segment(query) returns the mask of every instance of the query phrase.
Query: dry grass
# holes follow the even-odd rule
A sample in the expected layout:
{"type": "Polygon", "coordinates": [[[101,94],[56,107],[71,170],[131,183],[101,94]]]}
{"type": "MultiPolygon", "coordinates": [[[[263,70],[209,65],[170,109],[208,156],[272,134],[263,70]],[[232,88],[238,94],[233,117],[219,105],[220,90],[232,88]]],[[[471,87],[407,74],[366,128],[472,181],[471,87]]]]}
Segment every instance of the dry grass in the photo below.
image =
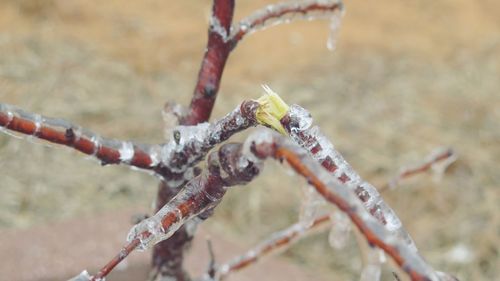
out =
{"type": "MultiPolygon", "coordinates": [[[[249,37],[232,56],[228,64],[214,116],[221,116],[242,100],[260,95],[259,83],[268,83],[288,101],[308,108],[326,133],[362,176],[381,185],[403,165],[416,161],[437,146],[451,145],[459,152],[459,160],[438,182],[429,175],[422,175],[403,183],[400,189],[383,195],[400,216],[424,255],[435,267],[454,273],[463,280],[491,280],[500,274],[498,268],[500,177],[498,171],[500,155],[500,82],[500,33],[497,1],[421,1],[417,3],[390,0],[382,2],[349,1],[337,51],[332,53],[325,49],[326,23],[302,23],[275,28],[249,37]],[[457,249],[465,250],[466,256],[456,254],[457,249]]],[[[184,104],[188,102],[205,42],[208,1],[128,1],[126,6],[120,1],[5,1],[0,7],[0,100],[33,111],[74,121],[106,136],[158,143],[162,140],[160,108],[164,100],[175,100],[184,104]]],[[[0,135],[0,227],[22,227],[133,204],[149,205],[155,193],[155,181],[144,174],[121,167],[101,167],[68,150],[51,148],[0,135]]],[[[209,224],[223,235],[238,241],[254,241],[295,220],[300,195],[296,180],[276,164],[270,164],[262,177],[249,186],[232,191],[209,224]]],[[[346,251],[335,252],[327,247],[324,235],[314,235],[287,253],[293,260],[343,280],[355,279],[360,265],[353,241],[346,251]]],[[[238,1],[239,18],[267,1],[238,1]]]]}

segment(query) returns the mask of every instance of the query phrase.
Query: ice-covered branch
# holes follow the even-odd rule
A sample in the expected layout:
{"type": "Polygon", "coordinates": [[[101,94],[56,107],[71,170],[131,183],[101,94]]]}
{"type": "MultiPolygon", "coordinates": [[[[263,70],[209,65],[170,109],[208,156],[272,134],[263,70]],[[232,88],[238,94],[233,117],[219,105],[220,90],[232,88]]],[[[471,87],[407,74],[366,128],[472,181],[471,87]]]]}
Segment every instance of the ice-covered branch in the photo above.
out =
{"type": "Polygon", "coordinates": [[[341,0],[296,0],[292,1],[269,5],[264,8],[253,13],[253,14],[242,20],[236,25],[232,27],[231,34],[228,40],[231,42],[233,48],[247,35],[261,29],[275,25],[292,22],[301,19],[308,20],[327,19],[332,21],[332,29],[336,29],[343,10],[343,5],[341,0]]]}
{"type": "Polygon", "coordinates": [[[260,259],[266,256],[286,249],[308,233],[308,231],[323,225],[330,220],[329,215],[325,215],[317,218],[310,224],[305,224],[300,222],[292,225],[286,229],[276,232],[270,237],[242,255],[234,258],[227,262],[217,267],[215,274],[216,280],[223,280],[231,273],[245,268],[250,265],[255,263],[260,259]]]}
{"type": "Polygon", "coordinates": [[[147,170],[151,170],[170,181],[183,181],[183,173],[202,159],[213,146],[226,140],[234,134],[256,124],[255,113],[258,103],[247,100],[230,113],[212,124],[204,123],[194,126],[178,126],[173,129],[169,142],[159,145],[134,144],[133,142],[115,140],[104,138],[79,126],[60,119],[50,118],[24,111],[13,106],[0,103],[0,127],[26,136],[45,140],[52,143],[64,145],[96,158],[104,165],[111,164],[124,164],[147,170]]]}
{"type": "Polygon", "coordinates": [[[25,136],[44,140],[52,143],[64,145],[75,149],[85,154],[96,157],[103,165],[122,163],[144,169],[152,169],[156,166],[155,160],[152,156],[155,152],[156,147],[152,146],[132,144],[132,142],[113,140],[104,138],[79,126],[60,119],[44,117],[40,115],[27,112],[10,105],[0,103],[0,129],[7,129],[25,136]]]}
{"type": "Polygon", "coordinates": [[[297,105],[292,105],[285,116],[280,120],[292,139],[299,145],[308,151],[317,162],[347,187],[351,188],[356,194],[370,214],[385,226],[388,231],[396,234],[406,241],[410,249],[416,250],[414,243],[410,236],[403,227],[401,222],[394,212],[384,201],[375,187],[361,178],[343,157],[334,147],[332,143],[322,133],[318,126],[312,126],[313,121],[309,112],[297,105]]]}
{"type": "MultiPolygon", "coordinates": [[[[185,115],[181,116],[180,120],[180,125],[196,125],[208,121],[211,115],[217,96],[225,65],[231,50],[230,46],[227,41],[227,37],[230,31],[234,12],[235,0],[212,0],[212,11],[208,33],[208,40],[191,101],[188,109],[185,115]]],[[[183,260],[183,255],[193,237],[193,233],[188,233],[186,229],[182,228],[170,239],[156,245],[153,252],[153,264],[152,275],[161,274],[160,278],[164,279],[169,278],[179,281],[190,280],[182,266],[183,260]]],[[[179,181],[170,182],[162,181],[158,188],[158,193],[156,201],[156,210],[162,208],[175,194],[176,190],[192,177],[183,175],[179,181]]],[[[152,280],[157,280],[156,276],[153,276],[152,280]]]]}
{"type": "MultiPolygon", "coordinates": [[[[232,273],[245,268],[255,263],[268,255],[286,250],[296,242],[306,236],[311,230],[320,228],[320,226],[324,226],[331,222],[333,231],[335,228],[335,224],[339,222],[330,220],[331,214],[323,214],[312,219],[311,223],[304,222],[300,221],[290,226],[283,230],[274,233],[268,238],[243,254],[235,257],[229,261],[217,267],[215,273],[210,275],[218,280],[222,280],[232,273]]],[[[409,178],[422,172],[427,171],[430,167],[429,163],[437,163],[451,158],[455,159],[456,155],[451,148],[437,150],[430,154],[423,163],[412,168],[404,169],[402,173],[396,177],[400,180],[409,178]]],[[[336,240],[341,239],[337,232],[330,232],[329,240],[334,239],[336,240]],[[333,233],[336,236],[330,237],[333,233]]],[[[385,186],[389,186],[394,180],[390,180],[385,186]]],[[[380,193],[389,190],[388,188],[383,188],[380,193]]],[[[366,255],[372,256],[377,253],[370,253],[366,255]]],[[[367,268],[372,268],[369,263],[367,268]]]]}
{"type": "Polygon", "coordinates": [[[380,249],[394,262],[396,266],[412,280],[440,280],[435,272],[423,259],[411,244],[410,246],[404,238],[391,231],[366,210],[366,202],[355,193],[356,183],[340,179],[318,163],[317,159],[313,159],[309,153],[283,137],[276,134],[259,132],[248,139],[245,145],[250,153],[256,158],[248,157],[254,161],[270,157],[288,162],[295,171],[302,176],[328,201],[336,206],[347,215],[367,241],[370,247],[380,249]]]}
{"type": "Polygon", "coordinates": [[[447,167],[451,164],[457,160],[457,154],[452,148],[446,147],[444,148],[439,148],[431,152],[421,163],[411,166],[407,167],[403,167],[395,177],[387,184],[380,189],[381,191],[387,189],[392,189],[396,187],[401,180],[412,176],[418,174],[423,173],[431,169],[436,170],[438,174],[442,174],[447,167]]]}
{"type": "Polygon", "coordinates": [[[147,249],[159,242],[167,239],[171,236],[184,224],[190,220],[214,208],[220,201],[224,195],[228,187],[249,182],[260,172],[260,163],[254,163],[245,156],[242,152],[242,144],[230,143],[222,145],[219,150],[210,153],[207,160],[207,168],[201,174],[190,181],[182,188],[180,192],[153,216],[146,219],[134,226],[130,231],[127,237],[128,244],[105,266],[101,270],[92,280],[105,277],[110,271],[134,249],[147,249]]]}

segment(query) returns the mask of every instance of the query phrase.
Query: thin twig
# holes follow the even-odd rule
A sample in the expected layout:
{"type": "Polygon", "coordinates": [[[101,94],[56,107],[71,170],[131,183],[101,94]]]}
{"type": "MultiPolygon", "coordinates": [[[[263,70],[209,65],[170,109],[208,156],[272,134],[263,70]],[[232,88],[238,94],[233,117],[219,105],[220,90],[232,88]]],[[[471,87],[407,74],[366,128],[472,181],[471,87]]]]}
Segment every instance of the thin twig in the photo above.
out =
{"type": "Polygon", "coordinates": [[[231,42],[231,48],[233,48],[247,35],[265,27],[279,24],[292,22],[297,19],[314,20],[324,18],[331,18],[333,14],[343,10],[343,3],[339,0],[332,0],[326,1],[311,0],[307,1],[297,1],[274,4],[269,5],[253,13],[253,14],[242,20],[234,27],[231,29],[233,30],[228,40],[231,42]]]}
{"type": "Polygon", "coordinates": [[[244,253],[219,266],[216,271],[215,276],[220,280],[224,279],[233,272],[238,271],[251,265],[254,264],[265,256],[276,252],[285,249],[302,237],[304,237],[306,232],[312,229],[315,229],[329,221],[330,219],[329,215],[323,215],[313,220],[313,222],[309,224],[305,224],[300,222],[292,225],[286,229],[273,233],[273,235],[256,246],[244,253]]]}
{"type": "Polygon", "coordinates": [[[455,151],[451,148],[446,148],[442,149],[439,149],[432,152],[419,164],[413,166],[407,167],[402,168],[398,174],[385,185],[380,188],[381,192],[388,189],[392,189],[396,187],[401,180],[412,176],[418,174],[423,173],[431,169],[440,163],[443,163],[446,167],[456,160],[457,156],[455,151]]]}

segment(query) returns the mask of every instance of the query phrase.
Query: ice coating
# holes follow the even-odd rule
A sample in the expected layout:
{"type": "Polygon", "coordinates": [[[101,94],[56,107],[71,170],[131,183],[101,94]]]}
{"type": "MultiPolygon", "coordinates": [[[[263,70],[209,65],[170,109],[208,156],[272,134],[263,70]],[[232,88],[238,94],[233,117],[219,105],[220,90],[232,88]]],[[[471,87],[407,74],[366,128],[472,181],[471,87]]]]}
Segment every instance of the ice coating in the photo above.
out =
{"type": "MultiPolygon", "coordinates": [[[[401,238],[405,240],[412,249],[417,250],[412,239],[403,227],[401,222],[394,212],[382,199],[376,188],[361,178],[354,170],[322,132],[318,126],[309,127],[300,125],[302,117],[308,120],[305,124],[310,124],[309,115],[305,109],[301,110],[290,110],[288,116],[290,119],[289,124],[289,132],[292,139],[299,145],[308,151],[312,157],[333,175],[356,193],[363,203],[364,207],[380,222],[384,224],[387,230],[398,234],[401,238]]],[[[299,106],[290,106],[294,108],[299,106]]]]}
{"type": "Polygon", "coordinates": [[[316,218],[320,212],[320,208],[325,204],[324,198],[319,194],[317,192],[312,186],[308,185],[302,188],[303,192],[303,198],[301,205],[299,216],[299,222],[304,224],[307,227],[311,226],[316,218]]]}
{"type": "Polygon", "coordinates": [[[134,148],[132,143],[130,142],[122,142],[121,145],[121,147],[119,151],[120,153],[120,160],[125,163],[129,163],[130,159],[131,161],[134,155],[134,148]]]}
{"type": "MultiPolygon", "coordinates": [[[[18,137],[41,139],[71,147],[100,161],[101,164],[125,164],[136,168],[149,170],[164,178],[173,174],[181,175],[169,180],[177,182],[176,186],[183,183],[182,175],[188,168],[193,166],[203,158],[209,150],[234,134],[256,124],[242,113],[240,106],[219,120],[211,124],[203,123],[196,126],[177,126],[169,129],[170,134],[168,142],[160,145],[151,145],[108,139],[64,120],[55,118],[44,117],[40,115],[27,112],[10,105],[0,103],[0,130],[18,137]]],[[[172,112],[175,116],[179,115],[181,110],[173,106],[172,112]]]]}
{"type": "Polygon", "coordinates": [[[69,281],[90,281],[92,277],[92,275],[91,277],[87,271],[88,270],[83,270],[80,274],[68,280],[69,281]]]}
{"type": "Polygon", "coordinates": [[[224,27],[221,24],[218,18],[214,15],[212,15],[210,23],[211,31],[217,33],[223,40],[225,43],[228,39],[228,33],[224,27]]]}
{"type": "Polygon", "coordinates": [[[328,236],[328,240],[331,247],[335,249],[341,249],[345,247],[349,239],[351,228],[351,223],[348,216],[339,211],[335,211],[335,212],[331,214],[330,218],[332,225],[328,236]]]}
{"type": "Polygon", "coordinates": [[[339,36],[339,32],[342,20],[342,18],[345,12],[345,10],[337,10],[332,13],[332,15],[330,21],[329,28],[329,32],[327,41],[326,45],[328,50],[333,51],[335,50],[337,43],[338,38],[339,36]]]}
{"type": "Polygon", "coordinates": [[[216,188],[211,188],[209,191],[205,188],[209,187],[209,176],[206,174],[202,174],[187,183],[180,192],[154,215],[136,224],[129,232],[127,236],[127,241],[130,242],[135,239],[140,239],[139,250],[145,250],[150,248],[157,243],[167,239],[185,223],[201,213],[215,206],[220,201],[226,189],[220,185],[216,188]]]}
{"type": "Polygon", "coordinates": [[[298,20],[332,19],[332,17],[336,17],[336,11],[343,10],[343,6],[340,0],[308,0],[304,1],[291,1],[268,5],[264,8],[257,11],[241,21],[236,25],[231,28],[231,33],[228,40],[235,40],[237,41],[247,34],[279,24],[288,23],[298,20]]]}
{"type": "Polygon", "coordinates": [[[232,270],[238,269],[242,268],[259,259],[264,257],[265,255],[274,254],[285,250],[304,235],[310,226],[306,226],[303,222],[299,222],[283,230],[274,233],[267,239],[263,241],[253,248],[244,253],[244,254],[234,258],[228,262],[220,266],[217,271],[216,278],[218,280],[224,280],[232,270]]]}
{"type": "MultiPolygon", "coordinates": [[[[124,163],[128,165],[135,152],[134,144],[130,142],[125,142],[117,140],[104,138],[99,135],[87,130],[83,129],[79,126],[58,118],[54,118],[44,117],[38,114],[30,113],[10,105],[0,104],[0,119],[5,120],[0,123],[1,128],[6,128],[13,131],[22,133],[25,138],[33,138],[45,140],[52,143],[62,144],[76,149],[101,161],[102,164],[124,163]],[[12,120],[16,120],[15,125],[12,120]]],[[[146,152],[150,147],[142,145],[146,152]]]]}
{"type": "MultiPolygon", "coordinates": [[[[390,257],[395,261],[399,268],[403,269],[406,274],[411,275],[414,280],[440,280],[435,272],[422,258],[418,253],[413,244],[409,244],[405,237],[401,235],[401,227],[396,231],[391,231],[363,205],[363,198],[359,198],[355,191],[358,186],[350,184],[350,181],[335,176],[331,172],[320,164],[318,160],[313,158],[310,153],[306,153],[303,149],[274,133],[272,139],[266,148],[265,141],[269,139],[268,133],[263,133],[259,132],[248,138],[247,142],[254,143],[260,143],[259,153],[266,151],[271,155],[278,148],[283,148],[299,158],[301,167],[306,167],[307,171],[314,171],[314,178],[307,172],[310,183],[318,182],[313,179],[321,180],[323,185],[322,189],[315,185],[318,191],[324,196],[328,196],[330,202],[336,204],[339,209],[349,217],[349,218],[363,234],[364,239],[368,240],[371,245],[379,247],[390,257]],[[272,148],[273,150],[267,151],[272,148]]],[[[385,204],[380,198],[378,206],[382,206],[385,204]]],[[[297,163],[294,159],[290,164],[297,163]]],[[[290,153],[279,156],[282,157],[290,153]]],[[[396,217],[389,219],[398,219],[396,217]]]]}
{"type": "Polygon", "coordinates": [[[293,127],[292,130],[297,131],[302,131],[307,129],[310,128],[313,122],[313,119],[311,115],[307,110],[300,106],[295,104],[294,104],[290,106],[289,110],[289,114],[295,117],[298,122],[296,127],[293,127]]]}

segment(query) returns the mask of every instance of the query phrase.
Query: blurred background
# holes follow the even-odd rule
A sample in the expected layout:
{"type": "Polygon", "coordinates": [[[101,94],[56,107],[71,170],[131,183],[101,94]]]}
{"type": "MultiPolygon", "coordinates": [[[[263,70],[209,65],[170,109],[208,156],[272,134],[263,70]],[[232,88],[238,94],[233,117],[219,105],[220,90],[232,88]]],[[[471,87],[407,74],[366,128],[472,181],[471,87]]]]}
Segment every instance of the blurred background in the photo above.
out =
{"type": "MultiPolygon", "coordinates": [[[[328,21],[300,22],[275,27],[247,36],[234,51],[227,64],[213,118],[221,117],[244,99],[257,98],[262,94],[261,84],[267,84],[289,103],[297,103],[309,110],[318,124],[357,171],[376,186],[383,186],[402,166],[417,163],[437,147],[451,146],[458,152],[458,160],[442,175],[426,173],[404,181],[395,189],[382,195],[400,217],[424,256],[434,267],[454,274],[462,280],[491,280],[499,276],[500,196],[500,93],[500,2],[493,0],[423,0],[417,1],[389,0],[375,1],[345,0],[346,8],[335,51],[326,49],[328,21]]],[[[161,111],[163,103],[169,100],[188,105],[205,46],[211,1],[189,1],[1,0],[0,5],[0,101],[18,106],[28,111],[69,120],[108,137],[151,143],[163,142],[161,111]]],[[[156,192],[157,180],[144,173],[117,166],[103,167],[73,151],[36,144],[0,134],[0,233],[23,233],[58,222],[73,222],[76,229],[80,217],[96,218],[133,209],[148,213],[156,192]]],[[[249,186],[233,188],[204,228],[213,235],[246,248],[297,220],[304,182],[279,165],[269,162],[263,174],[249,186]]],[[[327,230],[312,235],[284,253],[282,259],[327,280],[358,280],[361,264],[354,237],[343,251],[328,247],[327,230]]],[[[237,1],[235,19],[240,19],[272,1],[237,1]]],[[[12,276],[8,280],[62,279],[68,276],[41,276],[34,278],[12,276]]],[[[15,249],[20,252],[28,250],[32,241],[26,240],[15,249]]],[[[122,224],[119,238],[123,241],[130,225],[122,224]]],[[[276,273],[263,280],[279,280],[280,274],[276,273]]],[[[99,237],[95,245],[105,244],[106,237],[99,237]]],[[[7,269],[3,266],[0,275],[5,276],[7,269]]],[[[244,140],[246,133],[234,138],[244,140]]]]}

